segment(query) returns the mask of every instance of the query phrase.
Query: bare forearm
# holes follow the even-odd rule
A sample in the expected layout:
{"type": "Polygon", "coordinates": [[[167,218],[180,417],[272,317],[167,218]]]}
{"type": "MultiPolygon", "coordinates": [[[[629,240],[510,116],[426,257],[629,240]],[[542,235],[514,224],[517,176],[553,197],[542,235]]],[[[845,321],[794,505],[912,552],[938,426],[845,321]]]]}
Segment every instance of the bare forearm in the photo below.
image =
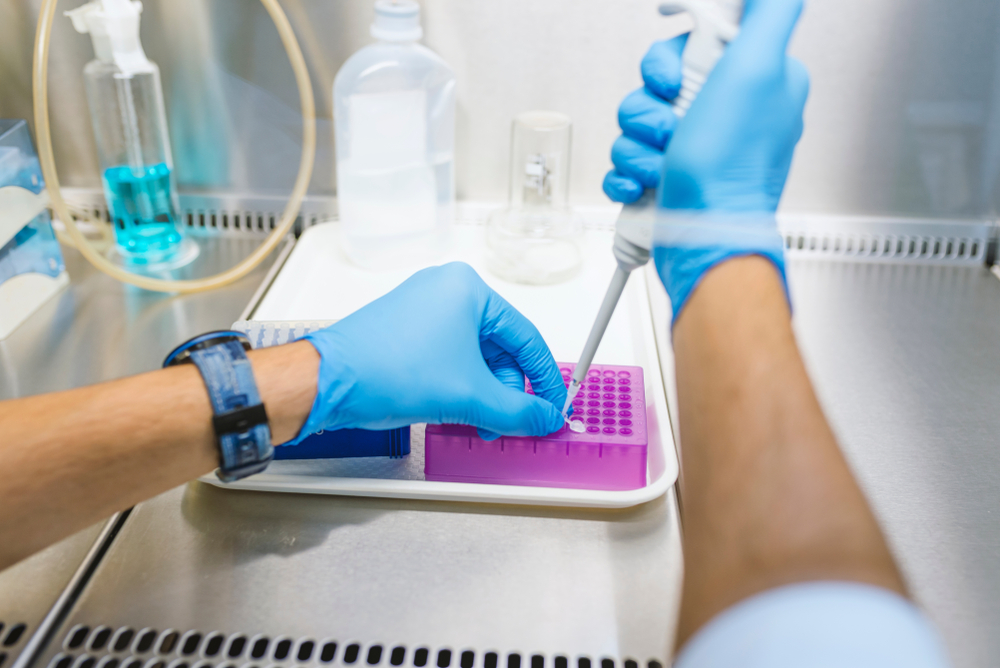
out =
{"type": "MultiPolygon", "coordinates": [[[[218,454],[211,425],[212,409],[202,380],[194,365],[185,365],[75,390],[0,403],[0,455],[4,464],[5,478],[0,487],[0,569],[106,516],[213,470],[218,464],[218,454]]],[[[315,395],[318,355],[307,342],[250,354],[255,378],[271,422],[274,443],[291,439],[305,420],[315,395]]]]}
{"type": "Polygon", "coordinates": [[[832,579],[866,582],[902,592],[905,588],[876,522],[848,468],[818,404],[795,343],[784,293],[775,269],[766,260],[754,257],[730,261],[708,273],[681,315],[674,330],[683,458],[682,486],[686,570],[678,644],[716,614],[741,599],[770,588],[794,582],[832,579]]]}

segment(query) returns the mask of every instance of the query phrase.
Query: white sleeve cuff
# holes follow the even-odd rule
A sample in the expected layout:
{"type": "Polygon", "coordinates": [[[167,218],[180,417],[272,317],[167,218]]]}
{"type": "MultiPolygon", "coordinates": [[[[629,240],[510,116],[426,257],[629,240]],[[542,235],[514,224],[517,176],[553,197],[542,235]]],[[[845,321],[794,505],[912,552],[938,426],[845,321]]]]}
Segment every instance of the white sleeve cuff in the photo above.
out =
{"type": "Polygon", "coordinates": [[[950,664],[944,646],[933,626],[911,602],[888,590],[863,584],[842,582],[815,582],[791,585],[757,594],[720,613],[692,637],[679,654],[674,668],[843,668],[947,668],[950,664]]]}

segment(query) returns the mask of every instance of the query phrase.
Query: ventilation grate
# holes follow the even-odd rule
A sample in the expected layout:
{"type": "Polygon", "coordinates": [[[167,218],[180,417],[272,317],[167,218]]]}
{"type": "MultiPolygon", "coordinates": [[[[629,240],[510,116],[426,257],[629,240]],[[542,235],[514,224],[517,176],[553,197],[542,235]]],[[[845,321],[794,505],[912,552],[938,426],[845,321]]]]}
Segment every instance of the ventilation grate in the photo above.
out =
{"type": "MultiPolygon", "coordinates": [[[[220,194],[220,195],[186,193],[179,196],[181,223],[191,231],[204,231],[213,235],[232,236],[264,235],[276,227],[287,200],[282,197],[252,195],[242,196],[220,194]]],[[[73,208],[87,213],[91,217],[111,224],[111,219],[102,190],[90,188],[63,188],[63,195],[73,208]]],[[[303,202],[296,224],[296,233],[305,228],[336,217],[336,203],[332,197],[308,196],[303,202]]]]}
{"type": "Polygon", "coordinates": [[[985,261],[986,244],[978,239],[961,237],[863,236],[846,235],[840,236],[797,234],[786,234],[785,247],[791,254],[820,255],[858,259],[896,260],[905,261],[944,261],[981,263],[985,261]]]}
{"type": "Polygon", "coordinates": [[[986,262],[992,225],[982,222],[862,219],[818,219],[782,221],[781,231],[786,251],[790,257],[826,258],[855,261],[897,262],[939,264],[982,264],[986,262]]]}
{"type": "MultiPolygon", "coordinates": [[[[280,219],[281,212],[216,209],[181,209],[180,219],[186,228],[193,230],[255,234],[268,233],[276,227],[280,219]]],[[[300,215],[296,220],[295,227],[298,231],[326,220],[326,217],[315,214],[300,215]]],[[[106,206],[101,205],[85,208],[91,218],[111,223],[110,214],[106,206]]]]}
{"type": "Polygon", "coordinates": [[[5,668],[14,658],[20,645],[27,637],[27,631],[28,627],[25,623],[17,622],[12,623],[0,621],[0,668],[5,668]]]}
{"type": "Polygon", "coordinates": [[[333,639],[323,639],[213,632],[122,628],[114,629],[104,626],[76,625],[63,638],[60,652],[49,661],[48,668],[281,668],[285,665],[344,666],[355,668],[384,667],[442,668],[664,668],[660,660],[651,659],[642,664],[634,658],[591,657],[512,652],[503,653],[493,650],[482,652],[469,648],[460,649],[419,646],[349,643],[345,645],[333,639]]]}

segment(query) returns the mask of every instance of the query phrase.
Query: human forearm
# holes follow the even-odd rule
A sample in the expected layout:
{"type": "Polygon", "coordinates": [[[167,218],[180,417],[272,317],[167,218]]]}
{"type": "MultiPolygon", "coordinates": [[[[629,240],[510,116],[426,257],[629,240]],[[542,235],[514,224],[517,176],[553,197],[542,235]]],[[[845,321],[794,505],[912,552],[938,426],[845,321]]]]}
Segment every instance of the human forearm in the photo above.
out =
{"type": "Polygon", "coordinates": [[[679,645],[714,615],[738,601],[760,591],[792,582],[831,579],[865,582],[904,592],[904,585],[878,527],[841,454],[816,399],[795,343],[782,282],[771,264],[760,257],[730,260],[708,273],[694,293],[674,328],[683,459],[682,486],[686,568],[679,645]]]}
{"type": "MultiPolygon", "coordinates": [[[[194,365],[184,365],[80,389],[0,403],[0,456],[4,460],[5,480],[0,485],[0,506],[6,510],[0,517],[0,569],[41,548],[108,515],[213,470],[219,462],[211,423],[212,411],[202,379],[194,365]]],[[[310,344],[303,342],[250,354],[255,378],[272,427],[273,442],[279,443],[293,438],[304,421],[315,395],[318,356],[310,344]]]]}

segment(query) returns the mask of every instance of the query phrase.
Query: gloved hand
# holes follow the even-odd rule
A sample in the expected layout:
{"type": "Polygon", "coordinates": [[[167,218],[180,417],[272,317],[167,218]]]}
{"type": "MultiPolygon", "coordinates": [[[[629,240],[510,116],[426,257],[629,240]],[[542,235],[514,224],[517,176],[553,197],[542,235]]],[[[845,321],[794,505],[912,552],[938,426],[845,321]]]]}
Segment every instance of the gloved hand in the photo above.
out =
{"type": "Polygon", "coordinates": [[[682,62],[681,55],[687,40],[686,34],[672,40],[654,43],[642,60],[641,73],[645,86],[629,94],[619,107],[618,120],[623,133],[613,144],[611,158],[615,168],[606,175],[603,186],[605,192],[613,201],[630,204],[638,200],[646,189],[657,187],[661,181],[665,148],[670,140],[678,121],[669,101],[675,99],[679,93],[682,79],[681,68],[682,62]]]}
{"type": "Polygon", "coordinates": [[[317,393],[310,415],[293,444],[314,432],[344,428],[389,429],[421,422],[466,424],[479,427],[481,436],[495,438],[497,433],[522,436],[542,436],[559,430],[565,424],[560,412],[567,392],[558,368],[540,333],[526,318],[484,283],[475,271],[466,264],[455,263],[419,271],[393,291],[333,325],[305,337],[321,355],[317,393]],[[537,396],[524,392],[524,376],[528,377],[537,396]]]}
{"type": "MultiPolygon", "coordinates": [[[[789,171],[795,147],[803,131],[802,116],[809,89],[808,73],[800,62],[786,55],[787,46],[802,9],[802,0],[747,0],[740,35],[730,44],[684,119],[678,123],[665,153],[658,197],[661,213],[655,239],[654,261],[673,303],[675,319],[706,271],[729,258],[757,254],[772,260],[784,280],[783,248],[774,217],[789,171]]],[[[659,90],[672,91],[679,86],[683,41],[673,40],[653,47],[642,63],[648,90],[653,71],[665,82],[656,84],[659,90]]],[[[615,172],[606,179],[606,192],[614,199],[626,201],[621,195],[632,190],[613,174],[635,175],[648,164],[642,159],[618,159],[615,172]]],[[[647,126],[647,133],[664,126],[671,118],[660,105],[638,118],[629,116],[629,126],[638,122],[647,126]]],[[[625,135],[637,136],[633,127],[625,135]]]]}

